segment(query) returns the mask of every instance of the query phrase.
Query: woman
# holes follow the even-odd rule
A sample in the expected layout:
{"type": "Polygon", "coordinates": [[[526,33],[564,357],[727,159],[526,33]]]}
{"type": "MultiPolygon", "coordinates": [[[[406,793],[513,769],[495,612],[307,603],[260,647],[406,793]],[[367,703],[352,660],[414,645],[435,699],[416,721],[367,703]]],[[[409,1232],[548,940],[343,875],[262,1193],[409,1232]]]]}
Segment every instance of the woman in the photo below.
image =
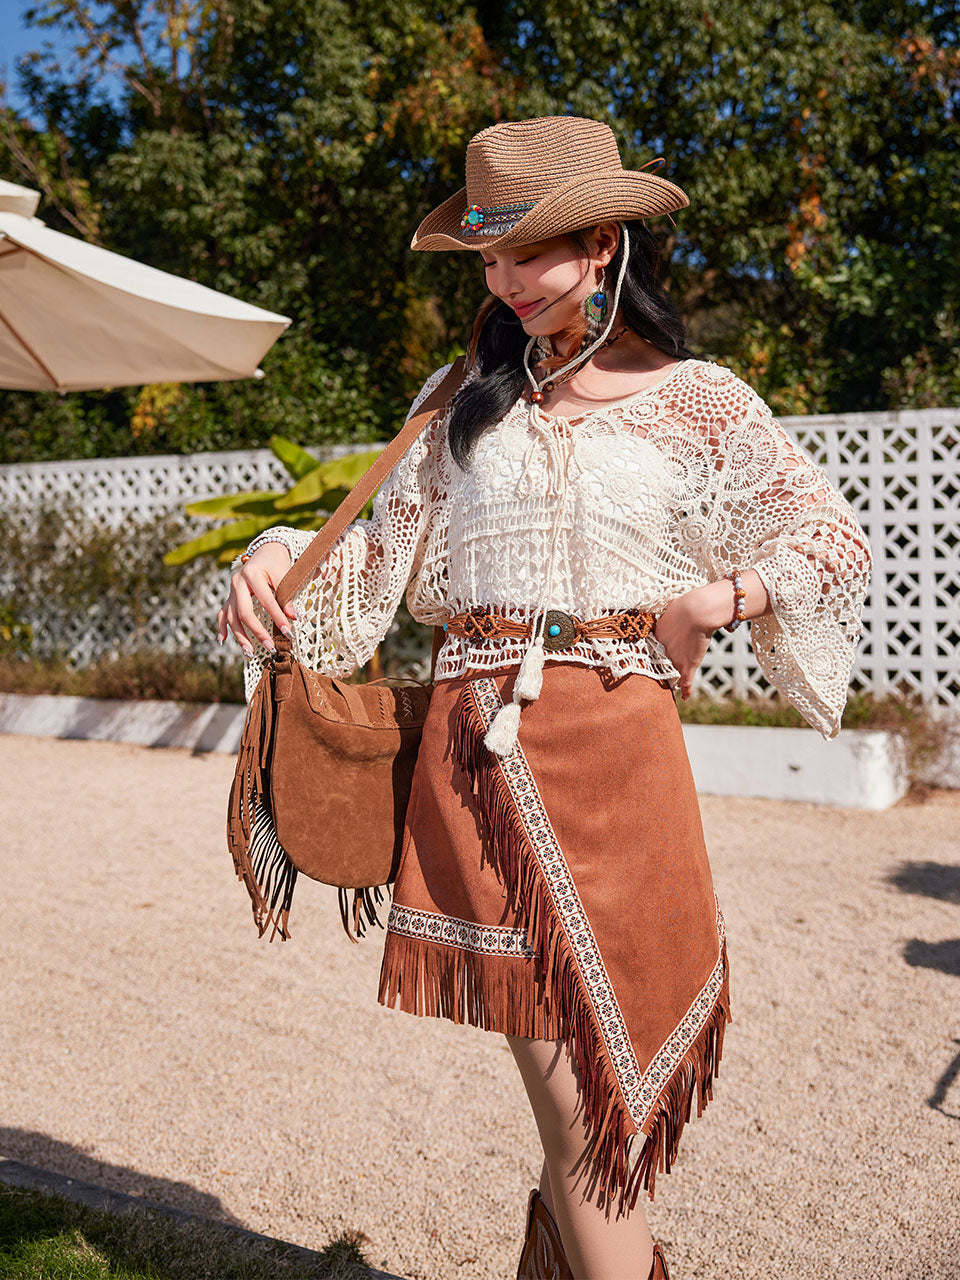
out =
{"type": "MultiPolygon", "coordinates": [[[[248,698],[260,676],[270,621],[292,633],[297,658],[330,674],[348,674],[372,655],[405,592],[413,617],[446,630],[407,816],[404,848],[387,926],[379,1000],[417,1014],[469,1022],[506,1035],[526,1087],[545,1150],[539,1188],[531,1193],[519,1276],[616,1280],[667,1276],[637,1200],[673,1159],[695,1096],[699,1114],[709,1097],[729,1010],[726,949],[673,691],[686,698],[713,633],[751,619],[751,641],[765,675],[826,738],[837,734],[860,624],[871,555],[853,512],[742,379],[686,349],[682,320],[656,277],[660,254],[643,220],[687,205],[680,188],[647,172],[623,170],[613,133],[599,121],[557,117],[498,124],[475,135],[466,152],[466,187],[426,216],[411,244],[416,251],[475,251],[489,294],[475,321],[464,380],[447,411],[437,414],[381,487],[371,520],[353,524],[284,615],[273,591],[313,535],[280,527],[251,542],[217,621],[221,642],[230,628],[246,653],[248,698]]],[[[429,378],[411,413],[444,376],[445,368],[429,378]]]]}

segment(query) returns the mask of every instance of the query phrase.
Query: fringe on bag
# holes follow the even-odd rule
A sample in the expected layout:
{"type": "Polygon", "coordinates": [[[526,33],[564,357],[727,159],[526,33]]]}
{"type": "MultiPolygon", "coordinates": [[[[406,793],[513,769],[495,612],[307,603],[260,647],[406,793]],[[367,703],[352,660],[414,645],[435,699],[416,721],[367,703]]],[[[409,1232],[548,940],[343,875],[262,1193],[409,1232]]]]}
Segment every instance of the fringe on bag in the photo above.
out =
{"type": "Polygon", "coordinates": [[[288,918],[298,871],[278,840],[268,805],[270,756],[276,708],[273,693],[274,670],[269,665],[264,671],[249,703],[239,746],[236,766],[228,803],[227,840],[237,875],[243,882],[250,896],[254,919],[260,938],[272,924],[271,941],[278,933],[282,941],[289,938],[288,918]]]}
{"type": "MultiPolygon", "coordinates": [[[[249,703],[239,748],[236,767],[228,803],[227,839],[238,878],[244,883],[251,900],[254,920],[260,937],[272,926],[269,941],[278,936],[284,941],[290,939],[288,921],[298,870],[279,840],[269,807],[270,757],[276,711],[273,689],[274,670],[267,666],[249,703]]],[[[364,935],[366,923],[384,928],[376,908],[387,897],[384,886],[349,890],[341,887],[338,892],[340,915],[345,933],[355,942],[364,935]]]]}
{"type": "Polygon", "coordinates": [[[364,936],[366,923],[384,928],[377,911],[377,905],[389,899],[385,885],[352,889],[354,902],[350,903],[350,889],[339,887],[338,896],[341,922],[348,937],[355,942],[364,936]]]}
{"type": "MultiPolygon", "coordinates": [[[[590,1164],[586,1192],[592,1195],[599,1185],[602,1196],[610,1201],[619,1192],[619,1213],[634,1208],[642,1185],[653,1200],[656,1172],[668,1172],[676,1158],[680,1136],[696,1095],[699,1116],[712,1095],[712,1083],[721,1054],[725,1023],[730,1019],[726,943],[722,945],[723,987],[703,1027],[662,1088],[642,1132],[637,1132],[623,1103],[619,1084],[579,975],[578,966],[498,759],[484,744],[487,722],[468,685],[460,696],[453,747],[454,755],[470,781],[486,835],[491,859],[541,967],[548,1022],[558,1026],[576,1064],[582,1084],[584,1116],[592,1132],[584,1158],[590,1164]]],[[[459,1007],[462,993],[446,997],[450,1007],[459,1007]]]]}

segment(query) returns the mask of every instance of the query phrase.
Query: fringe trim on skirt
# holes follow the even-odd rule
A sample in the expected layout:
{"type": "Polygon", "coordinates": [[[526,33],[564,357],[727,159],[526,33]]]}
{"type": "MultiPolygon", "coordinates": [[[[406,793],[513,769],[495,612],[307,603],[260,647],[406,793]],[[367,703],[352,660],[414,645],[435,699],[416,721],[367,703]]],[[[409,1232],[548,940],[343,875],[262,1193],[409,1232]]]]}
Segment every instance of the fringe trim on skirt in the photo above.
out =
{"type": "MultiPolygon", "coordinates": [[[[508,900],[525,924],[527,937],[542,970],[546,1004],[573,1056],[582,1082],[585,1118],[593,1131],[588,1150],[592,1169],[586,1189],[590,1195],[598,1188],[607,1200],[619,1193],[619,1213],[635,1206],[642,1185],[653,1200],[657,1172],[668,1172],[675,1160],[683,1127],[690,1117],[695,1096],[699,1116],[712,1096],[712,1086],[721,1056],[725,1023],[730,1020],[728,970],[725,943],[721,943],[722,986],[698,1035],[664,1081],[650,1115],[639,1136],[629,1121],[618,1081],[582,983],[578,965],[498,759],[482,743],[489,724],[468,685],[461,696],[453,753],[471,781],[499,877],[508,888],[508,900]]],[[[462,1004],[467,992],[456,992],[456,977],[450,1005],[462,1004]]],[[[482,1002],[483,993],[474,988],[470,996],[482,1002]]]]}
{"type": "Polygon", "coordinates": [[[520,961],[512,957],[484,955],[415,938],[392,938],[390,952],[381,971],[379,1002],[415,1015],[446,1018],[456,1023],[473,1025],[487,1030],[537,1039],[561,1039],[563,1034],[561,1023],[537,997],[532,983],[515,981],[517,963],[532,964],[532,960],[520,961]]]}
{"type": "Polygon", "coordinates": [[[670,1172],[685,1123],[711,1099],[730,1008],[724,924],[713,890],[696,793],[672,694],[666,686],[638,674],[614,681],[592,667],[547,664],[541,697],[527,706],[518,743],[506,758],[497,757],[483,744],[489,725],[510,695],[510,672],[440,682],[434,689],[408,812],[406,839],[387,928],[378,1001],[419,1016],[441,1017],[508,1035],[565,1042],[579,1075],[581,1113],[588,1135],[580,1170],[589,1196],[627,1212],[645,1188],[652,1200],[658,1173],[670,1172]]]}

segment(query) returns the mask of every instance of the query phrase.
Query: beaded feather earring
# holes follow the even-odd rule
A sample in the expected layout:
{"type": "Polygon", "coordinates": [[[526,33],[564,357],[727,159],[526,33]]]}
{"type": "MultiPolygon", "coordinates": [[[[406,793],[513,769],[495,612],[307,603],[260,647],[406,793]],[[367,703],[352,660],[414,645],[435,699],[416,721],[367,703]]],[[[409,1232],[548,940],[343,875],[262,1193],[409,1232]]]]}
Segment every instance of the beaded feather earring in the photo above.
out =
{"type": "Polygon", "coordinates": [[[583,305],[587,321],[587,331],[584,341],[588,344],[595,339],[607,317],[608,303],[604,288],[605,282],[605,272],[601,270],[601,279],[596,289],[587,296],[583,305]]]}

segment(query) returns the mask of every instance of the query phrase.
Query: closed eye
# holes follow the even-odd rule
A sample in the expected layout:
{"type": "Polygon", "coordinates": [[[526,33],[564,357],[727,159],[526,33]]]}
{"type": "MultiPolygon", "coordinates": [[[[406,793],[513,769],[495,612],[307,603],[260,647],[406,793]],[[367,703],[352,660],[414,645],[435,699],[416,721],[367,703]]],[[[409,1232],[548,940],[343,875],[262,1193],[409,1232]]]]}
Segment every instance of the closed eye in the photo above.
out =
{"type": "MultiPolygon", "coordinates": [[[[516,260],[515,265],[523,265],[534,260],[536,254],[526,259],[520,260],[516,260]]],[[[488,268],[496,264],[495,263],[482,260],[484,268],[488,268]]]]}

